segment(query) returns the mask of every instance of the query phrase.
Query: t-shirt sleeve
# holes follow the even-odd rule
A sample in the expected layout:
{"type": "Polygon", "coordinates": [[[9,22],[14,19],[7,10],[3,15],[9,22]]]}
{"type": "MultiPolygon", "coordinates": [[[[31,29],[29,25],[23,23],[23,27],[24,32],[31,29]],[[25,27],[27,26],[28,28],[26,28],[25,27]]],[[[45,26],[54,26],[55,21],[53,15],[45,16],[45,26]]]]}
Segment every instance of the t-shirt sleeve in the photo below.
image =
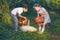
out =
{"type": "Polygon", "coordinates": [[[46,9],[44,8],[41,9],[44,11],[46,11],[46,9]]]}

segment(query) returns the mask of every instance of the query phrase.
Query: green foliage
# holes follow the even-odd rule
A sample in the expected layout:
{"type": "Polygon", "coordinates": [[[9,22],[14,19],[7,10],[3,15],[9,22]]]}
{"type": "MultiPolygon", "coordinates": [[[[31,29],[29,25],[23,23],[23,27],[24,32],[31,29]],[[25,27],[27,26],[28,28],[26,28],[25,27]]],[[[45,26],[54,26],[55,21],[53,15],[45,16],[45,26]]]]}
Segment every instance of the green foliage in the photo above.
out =
{"type": "Polygon", "coordinates": [[[52,10],[56,10],[60,9],[60,0],[46,0],[47,7],[51,8],[52,10]]]}
{"type": "MultiPolygon", "coordinates": [[[[58,9],[60,9],[59,7],[60,7],[59,3],[60,4],[58,1],[60,0],[48,0],[44,1],[46,0],[24,0],[26,1],[22,0],[0,0],[0,5],[1,3],[0,8],[0,14],[4,15],[3,16],[2,18],[3,22],[4,22],[10,25],[13,25],[12,18],[11,20],[10,14],[10,10],[16,7],[18,7],[22,5],[25,5],[26,4],[30,6],[29,12],[27,13],[30,13],[26,15],[27,17],[28,18],[34,21],[33,19],[35,18],[33,16],[37,17],[36,16],[36,14],[34,14],[34,11],[30,11],[34,9],[30,7],[33,7],[34,3],[36,3],[36,2],[37,1],[37,3],[41,4],[43,5],[41,6],[48,7],[49,10],[49,8],[53,10],[58,9]],[[33,14],[33,15],[32,16],[32,14],[33,14]],[[31,19],[31,17],[32,17],[32,18],[31,19]]],[[[24,13],[24,15],[25,15],[25,14],[24,13]]],[[[31,24],[32,26],[32,23],[31,24]]]]}
{"type": "MultiPolygon", "coordinates": [[[[42,6],[47,7],[49,9],[49,8],[53,10],[55,10],[55,9],[60,9],[60,3],[59,3],[59,0],[0,0],[0,3],[1,5],[0,5],[0,14],[3,14],[3,19],[2,19],[4,22],[7,23],[11,25],[13,23],[11,22],[11,17],[10,17],[10,14],[9,14],[11,9],[15,8],[16,7],[22,6],[26,4],[29,5],[30,8],[32,9],[32,7],[33,7],[34,3],[38,3],[41,4],[42,6]],[[7,20],[10,20],[7,22],[7,20]],[[37,2],[36,1],[37,1],[37,2]],[[8,17],[7,17],[8,16],[8,17]],[[6,20],[6,21],[5,20],[6,20]],[[9,22],[10,21],[10,22],[9,22]]],[[[31,14],[31,13],[30,13],[31,14]]]]}
{"type": "Polygon", "coordinates": [[[59,22],[60,18],[60,12],[55,11],[56,14],[55,15],[53,14],[49,15],[51,16],[51,20],[52,22],[50,26],[50,29],[49,29],[51,33],[57,35],[55,34],[60,35],[60,30],[59,32],[60,26],[60,20],[59,22]],[[57,15],[57,13],[58,13],[58,14],[57,15]]]}
{"type": "MultiPolygon", "coordinates": [[[[43,35],[42,33],[41,35],[36,32],[32,33],[28,32],[25,33],[20,31],[20,30],[17,32],[13,32],[13,28],[15,28],[10,26],[13,26],[13,22],[10,15],[10,12],[13,8],[22,6],[26,4],[29,5],[30,9],[29,9],[28,13],[24,14],[26,13],[21,14],[27,17],[31,22],[30,25],[36,27],[38,30],[38,26],[35,24],[34,19],[35,18],[37,14],[36,13],[33,9],[32,6],[33,8],[34,3],[37,3],[42,4],[42,6],[47,7],[47,9],[51,10],[49,9],[56,10],[60,9],[60,3],[59,2],[60,0],[25,0],[27,1],[21,0],[0,0],[0,14],[4,15],[2,17],[2,19],[3,23],[0,23],[0,33],[1,37],[0,35],[1,40],[53,40],[52,35],[58,35],[57,40],[59,40],[60,39],[59,35],[60,37],[60,30],[59,32],[60,28],[60,12],[56,12],[53,14],[50,14],[52,22],[49,28],[47,29],[46,27],[46,30],[43,35]],[[36,2],[36,1],[37,1],[38,2],[36,2]],[[55,14],[56,13],[56,16],[55,14]]],[[[54,39],[55,39],[55,38],[54,37],[54,39]]]]}
{"type": "Polygon", "coordinates": [[[33,33],[29,32],[25,32],[25,33],[19,30],[20,31],[15,32],[11,29],[13,28],[8,25],[3,23],[0,23],[0,39],[3,40],[50,40],[51,38],[50,34],[48,32],[44,32],[44,34],[38,34],[38,32],[31,32],[33,33]]]}
{"type": "Polygon", "coordinates": [[[13,26],[13,23],[11,18],[9,14],[7,12],[4,16],[3,14],[2,20],[3,22],[11,26],[13,26]]]}
{"type": "Polygon", "coordinates": [[[0,3],[1,3],[0,10],[0,14],[4,15],[2,16],[2,20],[3,22],[12,26],[13,24],[12,19],[11,19],[9,11],[10,11],[9,8],[7,0],[1,0],[0,3]]]}
{"type": "MultiPolygon", "coordinates": [[[[1,40],[54,40],[54,39],[57,39],[58,40],[60,39],[59,35],[60,36],[60,31],[59,30],[60,30],[60,21],[59,21],[60,19],[59,18],[60,18],[59,13],[57,15],[52,15],[52,14],[49,15],[51,16],[51,20],[52,20],[52,22],[51,25],[49,26],[49,28],[46,28],[45,32],[43,34],[38,34],[38,32],[33,32],[31,33],[31,32],[26,32],[25,33],[19,30],[19,31],[15,32],[13,30],[14,27],[10,27],[8,24],[5,24],[5,23],[0,23],[0,35],[1,35],[1,37],[0,36],[1,40]],[[57,35],[57,37],[55,35],[57,35]],[[54,37],[53,37],[54,36],[54,37]]],[[[30,19],[31,20],[31,25],[35,27],[38,29],[38,26],[34,23],[33,19],[34,19],[34,17],[36,17],[36,14],[34,14],[35,12],[31,12],[32,8],[29,13],[29,16],[28,13],[27,14],[21,14],[28,17],[29,20],[30,19]],[[33,17],[33,16],[35,16],[33,17]],[[31,13],[30,12],[31,12],[31,13]],[[33,14],[33,15],[32,15],[33,14]],[[28,16],[27,16],[28,15],[28,16]],[[30,15],[31,15],[31,16],[30,15]],[[32,17],[32,18],[31,18],[32,17]]],[[[50,11],[51,12],[51,11],[50,11]]]]}

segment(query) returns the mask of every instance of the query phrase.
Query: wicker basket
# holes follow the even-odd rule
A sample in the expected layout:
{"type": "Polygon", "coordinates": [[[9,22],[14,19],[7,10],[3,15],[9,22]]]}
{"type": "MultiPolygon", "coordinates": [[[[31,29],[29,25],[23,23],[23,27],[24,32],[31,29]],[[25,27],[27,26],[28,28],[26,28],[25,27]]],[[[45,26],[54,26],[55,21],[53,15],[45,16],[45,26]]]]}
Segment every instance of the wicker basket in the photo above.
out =
{"type": "Polygon", "coordinates": [[[39,24],[44,22],[44,17],[37,17],[34,19],[35,23],[39,24]]]}

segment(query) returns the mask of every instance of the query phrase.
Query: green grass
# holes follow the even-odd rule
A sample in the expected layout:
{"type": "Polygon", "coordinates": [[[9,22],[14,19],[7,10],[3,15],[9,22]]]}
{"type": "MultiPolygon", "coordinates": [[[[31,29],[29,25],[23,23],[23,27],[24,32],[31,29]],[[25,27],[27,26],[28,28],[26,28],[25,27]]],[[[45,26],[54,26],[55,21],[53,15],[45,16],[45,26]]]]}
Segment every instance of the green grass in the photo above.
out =
{"type": "MultiPolygon", "coordinates": [[[[38,34],[38,31],[37,32],[23,32],[19,30],[16,32],[13,31],[13,29],[14,27],[12,27],[7,24],[0,22],[0,40],[59,40],[60,39],[60,19],[59,19],[60,18],[60,14],[57,12],[58,14],[55,15],[55,14],[50,14],[51,17],[52,23],[50,24],[50,26],[46,27],[46,29],[43,34],[38,34]]],[[[36,27],[38,29],[38,26],[35,24],[33,19],[34,19],[34,17],[36,17],[36,14],[33,14],[33,12],[29,12],[30,13],[30,15],[26,14],[25,16],[27,16],[29,20],[30,19],[31,22],[30,25],[36,27]],[[32,13],[33,15],[31,15],[31,13],[32,13]],[[33,18],[31,18],[32,16],[33,18]],[[35,16],[33,17],[33,16],[35,16]],[[28,16],[27,15],[28,15],[28,16]]]]}
{"type": "MultiPolygon", "coordinates": [[[[3,40],[47,40],[51,39],[50,34],[48,32],[44,32],[44,34],[40,34],[42,35],[38,34],[38,32],[24,32],[20,31],[20,30],[16,32],[12,31],[12,29],[8,27],[10,26],[8,26],[4,25],[4,27],[2,24],[0,31],[0,39],[3,40]],[[5,28],[6,27],[7,27],[9,28],[5,28]],[[11,31],[9,30],[10,29],[11,29],[11,31]]],[[[0,24],[1,24],[1,23],[0,22],[0,24]]]]}

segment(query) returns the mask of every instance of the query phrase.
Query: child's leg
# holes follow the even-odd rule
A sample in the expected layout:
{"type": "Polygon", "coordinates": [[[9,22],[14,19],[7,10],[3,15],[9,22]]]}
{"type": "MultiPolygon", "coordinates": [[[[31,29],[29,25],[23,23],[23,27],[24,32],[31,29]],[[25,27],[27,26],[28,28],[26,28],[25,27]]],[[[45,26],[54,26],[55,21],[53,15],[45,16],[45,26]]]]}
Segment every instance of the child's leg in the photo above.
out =
{"type": "Polygon", "coordinates": [[[41,26],[39,26],[39,32],[41,32],[41,26]]]}
{"type": "Polygon", "coordinates": [[[41,24],[39,24],[39,32],[41,32],[41,24]]]}
{"type": "Polygon", "coordinates": [[[11,16],[14,22],[14,31],[17,31],[18,29],[18,21],[17,17],[12,14],[11,15],[11,16]]]}
{"type": "Polygon", "coordinates": [[[43,24],[42,28],[41,33],[43,33],[45,29],[45,25],[43,24]]]}
{"type": "Polygon", "coordinates": [[[45,19],[43,25],[42,23],[43,27],[42,25],[42,29],[41,33],[43,33],[45,29],[45,27],[47,23],[48,19],[45,19]]]}

